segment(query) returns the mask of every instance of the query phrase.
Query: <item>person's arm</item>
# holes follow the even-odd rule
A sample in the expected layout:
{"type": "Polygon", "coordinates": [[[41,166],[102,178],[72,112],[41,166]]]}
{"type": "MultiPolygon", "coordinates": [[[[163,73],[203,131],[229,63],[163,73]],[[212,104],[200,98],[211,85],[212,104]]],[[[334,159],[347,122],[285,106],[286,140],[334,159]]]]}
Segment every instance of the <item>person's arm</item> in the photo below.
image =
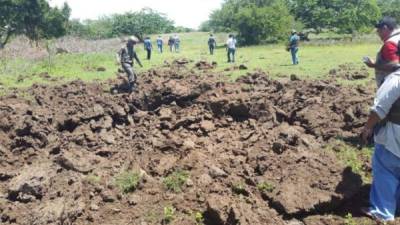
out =
{"type": "Polygon", "coordinates": [[[134,58],[140,66],[140,67],[144,67],[143,66],[140,61],[135,51],[133,55],[134,55],[134,58]]]}
{"type": "Polygon", "coordinates": [[[368,67],[377,69],[382,71],[391,72],[395,71],[400,68],[399,59],[398,52],[397,54],[398,49],[397,45],[395,43],[388,41],[382,47],[381,52],[381,56],[387,63],[381,65],[375,64],[377,63],[369,58],[368,59],[365,63],[368,67]]]}
{"type": "Polygon", "coordinates": [[[117,63],[121,63],[122,60],[121,59],[122,50],[119,50],[116,54],[116,59],[117,63]]]}
{"type": "Polygon", "coordinates": [[[400,98],[400,78],[396,76],[397,77],[388,77],[380,87],[377,92],[374,104],[371,109],[368,119],[362,131],[361,136],[365,144],[366,141],[372,134],[373,129],[376,124],[387,116],[391,109],[394,102],[400,98]]]}

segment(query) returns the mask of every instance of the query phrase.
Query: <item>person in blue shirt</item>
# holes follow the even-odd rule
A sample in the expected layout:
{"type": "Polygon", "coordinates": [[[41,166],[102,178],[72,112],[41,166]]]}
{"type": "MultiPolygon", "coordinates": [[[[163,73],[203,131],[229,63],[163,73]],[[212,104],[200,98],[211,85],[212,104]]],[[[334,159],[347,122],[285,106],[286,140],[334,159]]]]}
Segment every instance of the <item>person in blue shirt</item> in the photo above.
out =
{"type": "Polygon", "coordinates": [[[299,64],[298,53],[299,48],[299,43],[300,39],[298,35],[297,34],[296,30],[292,30],[291,35],[289,40],[288,49],[290,51],[292,58],[292,64],[295,65],[299,64]]]}
{"type": "Polygon", "coordinates": [[[152,44],[150,38],[151,37],[146,37],[144,41],[144,48],[147,52],[147,60],[150,60],[151,58],[152,44]]]}
{"type": "Polygon", "coordinates": [[[162,53],[163,51],[163,40],[161,36],[160,35],[157,39],[157,45],[159,53],[162,53]]]}
{"type": "Polygon", "coordinates": [[[174,38],[174,42],[175,52],[179,52],[180,50],[180,39],[178,35],[175,35],[174,38]]]}

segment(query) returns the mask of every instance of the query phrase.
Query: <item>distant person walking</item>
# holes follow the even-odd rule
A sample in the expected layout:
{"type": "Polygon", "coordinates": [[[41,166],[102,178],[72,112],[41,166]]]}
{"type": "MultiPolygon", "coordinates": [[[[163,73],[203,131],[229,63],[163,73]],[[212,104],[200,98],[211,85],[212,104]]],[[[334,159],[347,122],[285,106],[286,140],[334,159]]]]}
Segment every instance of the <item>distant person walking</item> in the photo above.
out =
{"type": "Polygon", "coordinates": [[[208,40],[208,44],[210,53],[212,55],[214,54],[214,50],[216,46],[216,41],[213,35],[214,34],[210,34],[210,36],[208,40]]]}
{"type": "Polygon", "coordinates": [[[159,53],[163,53],[163,40],[161,36],[160,35],[157,39],[157,45],[159,53]]]}
{"type": "Polygon", "coordinates": [[[229,34],[228,39],[226,43],[228,63],[233,62],[235,62],[236,43],[236,39],[234,38],[233,34],[229,34]]]}
{"type": "Polygon", "coordinates": [[[126,47],[123,47],[118,51],[117,56],[117,60],[121,65],[128,77],[128,87],[130,92],[134,91],[135,86],[137,81],[137,77],[133,69],[134,59],[135,59],[140,66],[143,67],[134,50],[134,46],[138,41],[138,39],[134,36],[130,36],[126,44],[126,47]]]}
{"type": "Polygon", "coordinates": [[[174,38],[174,42],[175,52],[179,52],[180,50],[180,39],[178,35],[175,35],[174,38]]]}
{"type": "Polygon", "coordinates": [[[144,49],[146,50],[147,54],[147,60],[150,60],[151,59],[152,45],[150,38],[151,37],[146,37],[144,41],[144,49]]]}
{"type": "Polygon", "coordinates": [[[288,50],[290,51],[292,59],[292,64],[295,65],[299,64],[298,54],[299,46],[299,41],[300,39],[298,35],[297,34],[296,30],[292,30],[291,35],[289,39],[288,50]]]}
{"type": "Polygon", "coordinates": [[[168,45],[170,49],[170,52],[173,52],[174,49],[173,49],[175,45],[174,39],[171,35],[168,40],[168,45]]]}

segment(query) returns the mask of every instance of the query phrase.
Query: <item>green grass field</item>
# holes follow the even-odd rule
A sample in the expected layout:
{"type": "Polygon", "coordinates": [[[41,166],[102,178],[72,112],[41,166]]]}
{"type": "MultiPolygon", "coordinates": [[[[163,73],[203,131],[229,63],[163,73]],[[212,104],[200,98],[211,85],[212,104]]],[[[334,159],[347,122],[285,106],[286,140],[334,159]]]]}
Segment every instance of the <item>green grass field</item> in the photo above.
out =
{"type": "MultiPolygon", "coordinates": [[[[244,47],[238,46],[235,65],[227,63],[226,49],[223,47],[227,34],[216,34],[217,43],[218,47],[214,55],[209,55],[207,43],[209,33],[187,33],[180,34],[181,44],[181,50],[178,54],[169,52],[168,46],[164,45],[164,54],[159,54],[156,49],[155,40],[157,36],[152,36],[154,50],[150,61],[146,60],[142,44],[137,45],[136,49],[143,64],[143,68],[135,67],[139,72],[162,65],[165,60],[170,61],[179,58],[187,58],[195,61],[204,60],[218,62],[217,70],[233,78],[233,79],[248,72],[258,69],[266,71],[272,76],[288,76],[295,74],[304,79],[320,79],[325,77],[330,70],[344,64],[349,64],[356,69],[363,67],[361,58],[366,55],[373,57],[381,44],[377,41],[373,41],[362,43],[351,43],[347,42],[323,45],[308,43],[302,44],[299,51],[300,65],[292,66],[289,52],[285,51],[285,45],[281,44],[244,47]],[[225,72],[225,68],[245,64],[250,69],[243,71],[238,70],[225,72]]],[[[89,80],[97,79],[102,80],[115,77],[118,66],[115,59],[115,53],[120,48],[116,45],[115,52],[91,53],[74,53],[53,55],[40,60],[26,60],[21,58],[11,59],[2,59],[0,65],[0,84],[3,89],[17,87],[27,87],[35,83],[48,82],[48,78],[44,80],[40,74],[47,73],[52,77],[62,78],[62,82],[76,79],[89,80]],[[100,67],[105,67],[106,71],[100,72],[96,70],[100,67]]],[[[163,35],[164,40],[168,39],[168,35],[163,35]]]]}

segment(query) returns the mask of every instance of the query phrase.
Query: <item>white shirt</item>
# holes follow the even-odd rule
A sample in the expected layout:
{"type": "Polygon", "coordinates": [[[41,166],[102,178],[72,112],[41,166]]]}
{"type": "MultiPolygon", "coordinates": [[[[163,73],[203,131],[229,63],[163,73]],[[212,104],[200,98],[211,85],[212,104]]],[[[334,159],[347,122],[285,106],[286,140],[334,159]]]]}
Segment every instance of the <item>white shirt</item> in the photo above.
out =
{"type": "MultiPolygon", "coordinates": [[[[386,117],[395,101],[400,98],[400,71],[398,71],[386,76],[382,84],[377,91],[373,107],[370,109],[373,111],[382,119],[386,117]]],[[[393,123],[388,121],[385,126],[380,129],[378,133],[373,137],[376,143],[384,145],[386,149],[387,149],[400,158],[400,125],[393,123]]]]}
{"type": "Polygon", "coordinates": [[[237,48],[236,47],[236,40],[233,38],[229,38],[226,43],[228,48],[233,49],[237,48]]]}

